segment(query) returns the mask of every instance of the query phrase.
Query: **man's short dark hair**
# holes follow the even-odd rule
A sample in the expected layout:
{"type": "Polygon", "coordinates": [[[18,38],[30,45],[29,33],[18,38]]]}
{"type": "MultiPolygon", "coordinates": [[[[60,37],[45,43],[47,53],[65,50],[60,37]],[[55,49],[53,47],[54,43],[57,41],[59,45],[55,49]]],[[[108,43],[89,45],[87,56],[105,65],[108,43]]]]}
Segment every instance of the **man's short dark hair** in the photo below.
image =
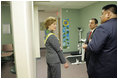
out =
{"type": "Polygon", "coordinates": [[[110,4],[105,6],[101,9],[104,10],[110,10],[112,13],[117,14],[117,5],[113,4],[110,4]]]}
{"type": "Polygon", "coordinates": [[[96,25],[97,23],[98,25],[98,20],[96,18],[93,18],[89,20],[94,20],[96,25]]]}

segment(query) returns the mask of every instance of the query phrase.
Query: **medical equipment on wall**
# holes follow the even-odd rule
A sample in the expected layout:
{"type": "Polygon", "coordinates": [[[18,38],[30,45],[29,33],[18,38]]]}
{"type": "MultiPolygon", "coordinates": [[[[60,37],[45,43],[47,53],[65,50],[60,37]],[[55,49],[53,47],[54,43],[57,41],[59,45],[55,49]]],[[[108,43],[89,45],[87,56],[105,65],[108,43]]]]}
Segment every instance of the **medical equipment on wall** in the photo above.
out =
{"type": "Polygon", "coordinates": [[[78,29],[78,45],[77,46],[78,50],[78,54],[74,55],[67,56],[66,58],[70,58],[69,57],[73,58],[74,57],[75,58],[75,62],[73,63],[72,64],[72,65],[76,64],[80,64],[84,63],[84,48],[83,50],[82,46],[85,42],[85,39],[82,39],[82,31],[83,31],[79,26],[78,29]]]}

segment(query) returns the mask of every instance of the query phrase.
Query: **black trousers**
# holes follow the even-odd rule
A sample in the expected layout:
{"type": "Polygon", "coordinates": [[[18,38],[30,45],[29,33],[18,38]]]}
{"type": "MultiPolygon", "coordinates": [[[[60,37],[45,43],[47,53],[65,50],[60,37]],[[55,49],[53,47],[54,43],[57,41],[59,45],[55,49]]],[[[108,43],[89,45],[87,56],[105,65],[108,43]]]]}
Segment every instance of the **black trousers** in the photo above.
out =
{"type": "Polygon", "coordinates": [[[84,54],[85,58],[84,59],[86,62],[86,66],[88,70],[88,66],[90,58],[90,53],[89,52],[85,52],[85,56],[84,54]]]}
{"type": "Polygon", "coordinates": [[[89,59],[88,57],[86,60],[86,66],[88,70],[89,59]]]}
{"type": "Polygon", "coordinates": [[[61,78],[61,70],[60,63],[52,63],[54,64],[50,63],[47,63],[48,69],[48,78],[61,78]]]}

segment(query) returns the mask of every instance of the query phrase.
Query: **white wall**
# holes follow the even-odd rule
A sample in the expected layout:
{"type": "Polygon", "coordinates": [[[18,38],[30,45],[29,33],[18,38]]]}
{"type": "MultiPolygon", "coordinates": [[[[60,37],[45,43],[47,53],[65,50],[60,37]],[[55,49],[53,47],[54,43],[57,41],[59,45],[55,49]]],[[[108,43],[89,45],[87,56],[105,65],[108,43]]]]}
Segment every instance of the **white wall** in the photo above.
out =
{"type": "Polygon", "coordinates": [[[33,29],[33,47],[35,55],[36,58],[40,58],[40,40],[39,36],[40,38],[39,31],[39,24],[38,20],[39,22],[38,13],[38,6],[35,5],[33,8],[33,16],[34,14],[33,21],[33,26],[34,24],[33,29]]]}
{"type": "MultiPolygon", "coordinates": [[[[52,16],[57,18],[56,12],[39,12],[39,29],[40,29],[40,22],[44,22],[45,19],[49,17],[52,16]]],[[[40,48],[44,48],[46,46],[44,45],[44,36],[45,36],[45,32],[40,30],[40,34],[39,35],[40,35],[40,48]]],[[[58,26],[57,26],[55,33],[58,36],[58,26]]],[[[57,24],[58,25],[58,24],[57,24]]]]}
{"type": "Polygon", "coordinates": [[[12,22],[13,28],[12,26],[13,32],[14,48],[15,61],[16,69],[17,77],[20,78],[35,78],[36,76],[36,62],[34,53],[33,48],[33,33],[32,26],[33,28],[32,17],[33,19],[32,15],[33,3],[32,1],[12,1],[11,4],[11,10],[12,18],[12,22]]]}

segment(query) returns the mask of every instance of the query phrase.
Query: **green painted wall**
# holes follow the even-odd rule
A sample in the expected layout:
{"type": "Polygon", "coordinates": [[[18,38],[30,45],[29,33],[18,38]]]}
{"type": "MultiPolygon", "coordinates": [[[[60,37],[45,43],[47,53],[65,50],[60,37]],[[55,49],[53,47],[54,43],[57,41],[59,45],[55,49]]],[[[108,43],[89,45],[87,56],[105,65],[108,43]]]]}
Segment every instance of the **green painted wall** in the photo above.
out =
{"type": "Polygon", "coordinates": [[[117,1],[101,1],[96,3],[95,3],[86,7],[79,10],[80,13],[79,14],[81,15],[79,19],[81,19],[79,23],[81,23],[78,25],[82,26],[83,30],[84,30],[82,34],[82,37],[85,38],[86,38],[86,35],[89,30],[89,25],[88,27],[89,21],[89,19],[93,18],[97,18],[100,25],[100,18],[103,5],[104,6],[110,4],[117,4],[117,1]]]}
{"type": "Polygon", "coordinates": [[[11,23],[11,19],[10,6],[1,6],[1,44],[6,44],[13,43],[12,35],[12,31],[11,27],[12,27],[11,23]],[[10,24],[11,28],[10,26],[11,34],[3,34],[3,29],[2,31],[3,27],[3,24],[10,24]]]}
{"type": "Polygon", "coordinates": [[[100,25],[100,18],[103,5],[104,6],[108,4],[117,4],[117,1],[100,1],[98,2],[97,2],[93,4],[83,8],[79,9],[62,9],[62,19],[69,19],[70,21],[70,30],[69,28],[70,34],[70,48],[66,49],[63,49],[64,52],[77,51],[78,49],[77,50],[78,38],[78,34],[77,27],[81,27],[83,30],[82,34],[82,38],[84,38],[85,40],[86,36],[86,35],[89,30],[89,25],[88,27],[89,21],[89,19],[93,18],[93,17],[98,19],[100,25]]]}
{"type": "Polygon", "coordinates": [[[70,47],[66,49],[63,49],[64,52],[75,51],[77,51],[78,35],[78,31],[77,28],[80,21],[79,20],[79,13],[78,15],[79,11],[78,9],[62,9],[62,19],[69,19],[70,25],[69,23],[69,27],[70,37],[69,35],[70,39],[70,47]]]}

